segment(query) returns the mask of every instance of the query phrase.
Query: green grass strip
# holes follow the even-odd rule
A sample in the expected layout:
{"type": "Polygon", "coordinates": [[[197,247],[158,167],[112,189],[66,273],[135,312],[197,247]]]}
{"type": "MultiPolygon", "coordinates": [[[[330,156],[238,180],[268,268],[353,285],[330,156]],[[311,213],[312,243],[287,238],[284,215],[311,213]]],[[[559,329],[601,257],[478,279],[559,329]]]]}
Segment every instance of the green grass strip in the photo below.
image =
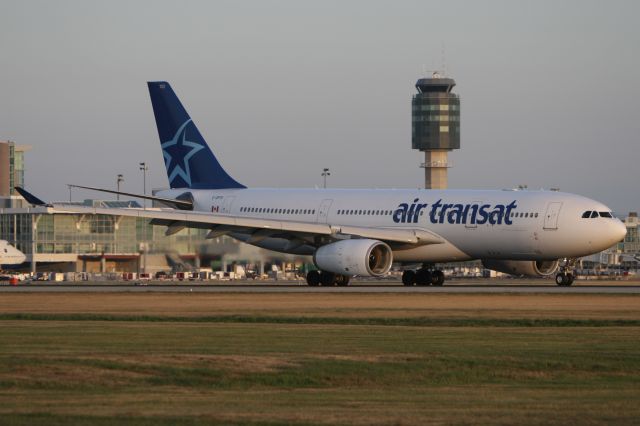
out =
{"type": "Polygon", "coordinates": [[[572,319],[520,318],[508,319],[486,318],[440,318],[418,317],[392,318],[368,317],[317,317],[295,316],[261,316],[243,315],[191,316],[129,315],[97,314],[86,314],[4,313],[0,317],[0,321],[26,320],[31,321],[109,321],[132,322],[215,323],[274,324],[360,325],[383,326],[447,327],[636,327],[640,326],[640,320],[630,319],[572,319]]]}

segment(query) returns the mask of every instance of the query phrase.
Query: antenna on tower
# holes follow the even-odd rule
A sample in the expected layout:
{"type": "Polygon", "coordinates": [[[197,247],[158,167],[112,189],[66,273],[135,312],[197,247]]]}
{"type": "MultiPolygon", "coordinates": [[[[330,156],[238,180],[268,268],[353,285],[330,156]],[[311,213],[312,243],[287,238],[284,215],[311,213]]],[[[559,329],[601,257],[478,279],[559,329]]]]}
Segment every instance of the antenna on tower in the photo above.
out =
{"type": "Polygon", "coordinates": [[[445,45],[444,41],[442,41],[441,50],[441,64],[443,76],[447,77],[447,72],[446,63],[445,58],[446,60],[445,51],[445,45]]]}

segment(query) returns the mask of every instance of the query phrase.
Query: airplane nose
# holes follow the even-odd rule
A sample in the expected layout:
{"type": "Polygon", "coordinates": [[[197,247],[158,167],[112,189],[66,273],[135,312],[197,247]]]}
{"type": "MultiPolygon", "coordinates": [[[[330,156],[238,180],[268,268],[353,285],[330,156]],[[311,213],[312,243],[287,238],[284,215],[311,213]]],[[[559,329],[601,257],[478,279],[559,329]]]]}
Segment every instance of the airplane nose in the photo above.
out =
{"type": "Polygon", "coordinates": [[[622,222],[619,220],[617,220],[614,227],[613,228],[612,233],[611,231],[612,236],[615,236],[615,242],[619,242],[623,240],[626,235],[627,231],[626,225],[622,222]]]}

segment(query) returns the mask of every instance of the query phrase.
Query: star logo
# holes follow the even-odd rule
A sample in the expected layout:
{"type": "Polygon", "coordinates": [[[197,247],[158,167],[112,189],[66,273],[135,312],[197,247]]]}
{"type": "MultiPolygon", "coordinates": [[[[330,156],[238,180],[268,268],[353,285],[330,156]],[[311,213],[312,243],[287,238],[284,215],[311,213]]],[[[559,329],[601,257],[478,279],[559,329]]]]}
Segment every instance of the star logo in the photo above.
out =
{"type": "Polygon", "coordinates": [[[195,154],[205,147],[195,142],[186,139],[186,130],[187,126],[192,120],[188,119],[179,128],[172,139],[161,144],[166,167],[169,177],[170,185],[178,177],[182,178],[190,188],[191,185],[190,166],[189,161],[195,154]]]}

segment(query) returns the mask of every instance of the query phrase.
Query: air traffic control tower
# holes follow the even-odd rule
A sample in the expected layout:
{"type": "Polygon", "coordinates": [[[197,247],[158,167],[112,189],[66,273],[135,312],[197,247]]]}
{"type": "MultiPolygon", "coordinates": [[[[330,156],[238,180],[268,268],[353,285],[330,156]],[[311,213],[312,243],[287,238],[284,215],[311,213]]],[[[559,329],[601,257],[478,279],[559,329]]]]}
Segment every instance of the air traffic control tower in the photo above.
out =
{"type": "Polygon", "coordinates": [[[421,165],[425,170],[425,189],[446,189],[448,184],[448,169],[450,165],[448,161],[448,151],[460,148],[460,100],[458,95],[451,92],[456,82],[450,78],[445,78],[434,72],[431,78],[422,78],[417,81],[415,86],[418,92],[412,99],[412,148],[425,152],[425,161],[421,165]]]}

